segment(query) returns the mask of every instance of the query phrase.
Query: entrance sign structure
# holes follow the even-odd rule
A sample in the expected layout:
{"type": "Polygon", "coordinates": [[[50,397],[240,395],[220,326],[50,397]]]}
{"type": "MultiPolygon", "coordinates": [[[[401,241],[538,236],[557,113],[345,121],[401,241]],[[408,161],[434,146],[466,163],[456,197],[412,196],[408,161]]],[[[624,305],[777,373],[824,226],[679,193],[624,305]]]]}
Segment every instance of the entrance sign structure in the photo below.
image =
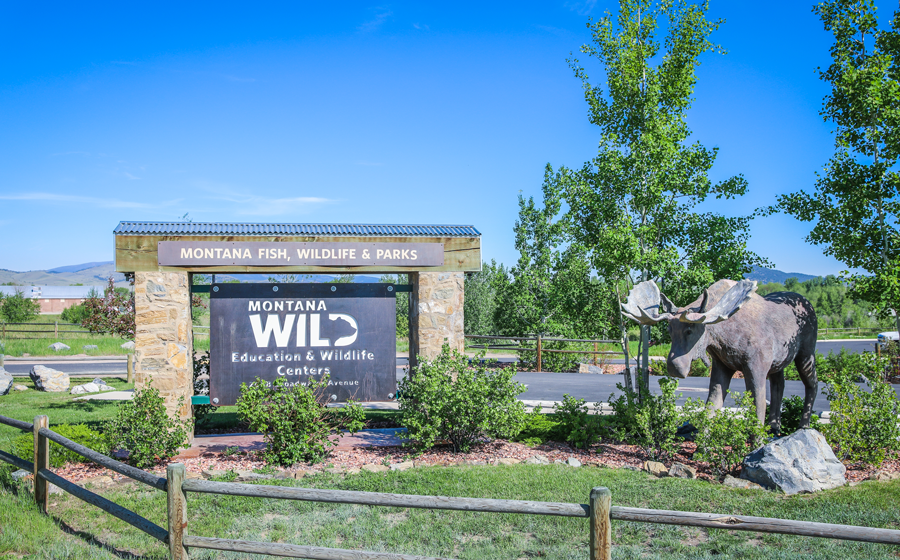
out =
{"type": "Polygon", "coordinates": [[[409,354],[412,367],[418,357],[436,357],[444,343],[455,349],[463,350],[463,289],[464,273],[481,270],[481,235],[473,226],[403,225],[193,223],[121,222],[115,230],[116,271],[135,274],[135,388],[151,384],[161,392],[170,414],[190,418],[193,387],[191,292],[192,274],[235,273],[289,274],[293,273],[356,274],[408,273],[411,286],[409,354]],[[368,259],[362,255],[369,249],[368,259]]]}

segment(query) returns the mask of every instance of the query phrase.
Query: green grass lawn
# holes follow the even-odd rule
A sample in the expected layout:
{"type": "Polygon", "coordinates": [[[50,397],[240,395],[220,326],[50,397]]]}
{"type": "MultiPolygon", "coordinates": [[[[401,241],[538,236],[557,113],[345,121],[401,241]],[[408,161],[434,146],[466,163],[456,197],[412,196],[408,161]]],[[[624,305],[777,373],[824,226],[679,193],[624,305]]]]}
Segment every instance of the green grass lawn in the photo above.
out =
{"type": "MultiPolygon", "coordinates": [[[[583,519],[324,504],[251,498],[189,494],[187,533],[196,535],[462,558],[586,558],[589,522],[583,519]]],[[[640,472],[592,467],[514,465],[495,467],[430,467],[398,472],[347,475],[325,474],[297,481],[266,482],[274,484],[366,491],[586,503],[591,486],[606,486],[612,490],[613,505],[750,515],[900,529],[900,480],[889,483],[865,483],[856,487],[790,497],[768,492],[732,489],[701,481],[668,478],[656,479],[640,472]]],[[[0,500],[0,555],[52,558],[166,558],[166,548],[130,526],[68,495],[51,495],[50,517],[41,515],[30,500],[30,492],[2,488],[0,500]]],[[[828,559],[896,559],[897,547],[788,536],[622,522],[613,522],[613,558],[697,559],[704,558],[779,559],[807,558],[828,559]]],[[[135,484],[98,492],[165,527],[166,494],[135,484]]],[[[248,558],[252,556],[193,549],[192,558],[248,558]]]]}

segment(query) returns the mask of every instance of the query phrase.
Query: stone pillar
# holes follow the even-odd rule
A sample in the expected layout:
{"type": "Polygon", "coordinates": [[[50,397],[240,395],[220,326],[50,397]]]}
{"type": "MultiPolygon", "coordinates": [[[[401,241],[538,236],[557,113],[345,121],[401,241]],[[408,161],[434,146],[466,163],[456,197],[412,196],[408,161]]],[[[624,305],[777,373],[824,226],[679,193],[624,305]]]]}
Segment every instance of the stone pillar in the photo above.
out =
{"type": "Polygon", "coordinates": [[[464,349],[464,272],[419,272],[409,274],[410,283],[413,285],[409,309],[409,344],[410,368],[415,367],[419,356],[428,359],[436,357],[440,353],[444,342],[461,353],[464,349]]]}
{"type": "Polygon", "coordinates": [[[191,398],[193,394],[193,362],[190,281],[189,274],[185,272],[135,272],[135,389],[149,385],[159,390],[170,416],[185,419],[191,417],[191,398]],[[179,408],[178,402],[182,396],[184,400],[179,408]]]}

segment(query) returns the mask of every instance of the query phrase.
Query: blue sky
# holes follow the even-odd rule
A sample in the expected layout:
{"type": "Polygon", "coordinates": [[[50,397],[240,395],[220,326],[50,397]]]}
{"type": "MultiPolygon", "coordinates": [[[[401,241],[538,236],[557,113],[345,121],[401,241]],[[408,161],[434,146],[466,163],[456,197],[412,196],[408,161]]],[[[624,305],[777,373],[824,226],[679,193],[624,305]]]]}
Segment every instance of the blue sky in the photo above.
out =
{"type": "MultiPolygon", "coordinates": [[[[0,269],[31,270],[113,258],[113,228],[122,220],[177,220],[187,212],[193,221],[473,224],[483,233],[483,257],[514,265],[513,232],[519,192],[538,198],[545,164],[579,166],[595,154],[599,131],[587,121],[587,106],[565,59],[591,38],[584,24],[617,7],[614,1],[589,2],[491,3],[237,3],[73,4],[5,3],[0,9],[0,108],[0,269]]],[[[827,64],[831,39],[806,2],[712,0],[710,16],[728,20],[712,38],[728,50],[728,55],[705,54],[689,122],[696,140],[720,149],[713,179],[744,173],[750,193],[738,201],[710,203],[707,208],[734,216],[773,202],[777,194],[810,188],[832,152],[833,138],[818,113],[827,85],[819,80],[816,68],[827,64]]],[[[753,222],[751,247],[782,270],[818,274],[838,273],[843,266],[802,241],[810,226],[780,215],[753,222]]]]}

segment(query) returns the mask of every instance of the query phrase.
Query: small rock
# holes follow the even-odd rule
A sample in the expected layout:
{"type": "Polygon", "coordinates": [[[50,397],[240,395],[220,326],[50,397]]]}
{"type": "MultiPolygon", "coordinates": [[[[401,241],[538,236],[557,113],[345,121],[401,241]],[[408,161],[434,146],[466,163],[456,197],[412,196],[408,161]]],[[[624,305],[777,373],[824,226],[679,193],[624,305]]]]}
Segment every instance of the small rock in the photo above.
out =
{"type": "Polygon", "coordinates": [[[98,346],[96,345],[83,345],[83,349],[84,351],[93,350],[98,350],[98,346]]]}
{"type": "Polygon", "coordinates": [[[23,469],[19,469],[10,474],[13,480],[22,480],[27,478],[33,476],[32,472],[23,469]]]}
{"type": "Polygon", "coordinates": [[[585,364],[583,363],[579,365],[579,373],[586,374],[604,374],[605,372],[603,366],[597,366],[590,364],[585,364]]]}
{"type": "Polygon", "coordinates": [[[61,488],[51,483],[49,484],[48,485],[48,494],[53,495],[66,493],[61,488]]]}
{"type": "Polygon", "coordinates": [[[756,489],[763,490],[764,488],[758,484],[752,482],[748,480],[733,477],[727,474],[722,483],[725,486],[736,488],[751,489],[756,489]]]}
{"type": "Polygon", "coordinates": [[[362,467],[362,470],[369,472],[385,472],[391,469],[383,465],[379,464],[367,464],[362,467]]]}
{"type": "Polygon", "coordinates": [[[568,466],[577,468],[582,466],[582,464],[578,459],[574,457],[571,457],[566,460],[565,464],[569,465],[568,466]]]}
{"type": "Polygon", "coordinates": [[[52,349],[57,352],[65,350],[70,350],[71,348],[67,345],[63,343],[60,342],[56,342],[48,346],[50,347],[48,348],[52,349]]]}
{"type": "Polygon", "coordinates": [[[13,379],[12,375],[7,372],[3,367],[0,367],[0,396],[8,394],[13,385],[13,379]]]}
{"type": "Polygon", "coordinates": [[[275,473],[274,477],[277,479],[292,479],[293,477],[293,473],[289,471],[279,471],[275,473]]]}
{"type": "Polygon", "coordinates": [[[134,341],[128,341],[119,346],[121,347],[119,348],[126,349],[134,349],[135,345],[134,341]]]}
{"type": "Polygon", "coordinates": [[[242,482],[260,480],[265,480],[274,478],[274,476],[270,474],[264,474],[256,473],[252,471],[245,471],[237,471],[237,476],[235,479],[236,482],[242,482]]]}
{"type": "Polygon", "coordinates": [[[346,470],[346,474],[357,474],[361,472],[361,469],[357,467],[351,467],[346,470]]]}
{"type": "Polygon", "coordinates": [[[111,477],[104,475],[99,476],[83,480],[82,485],[86,487],[88,486],[96,488],[107,488],[115,484],[115,483],[111,477]]]}
{"type": "Polygon", "coordinates": [[[868,480],[883,481],[889,481],[900,477],[900,473],[894,473],[883,470],[877,470],[868,477],[868,480]]]}
{"type": "Polygon", "coordinates": [[[697,471],[695,468],[676,462],[671,467],[668,472],[668,476],[681,478],[694,479],[697,477],[697,471]]]}
{"type": "Polygon", "coordinates": [[[655,476],[659,477],[663,477],[668,476],[668,470],[662,463],[654,461],[645,461],[643,464],[643,470],[655,476]]]}
{"type": "Polygon", "coordinates": [[[70,392],[70,394],[87,394],[115,390],[114,388],[104,383],[99,384],[92,382],[73,387],[70,392]]]}
{"type": "Polygon", "coordinates": [[[549,465],[550,461],[545,456],[541,455],[536,455],[523,461],[527,464],[538,465],[549,465]]]}
{"type": "Polygon", "coordinates": [[[402,471],[410,469],[414,467],[413,461],[405,461],[390,465],[390,470],[395,471],[402,471]]]}
{"type": "Polygon", "coordinates": [[[29,374],[37,389],[42,391],[51,392],[64,392],[69,389],[70,381],[68,374],[42,365],[34,365],[29,374]]]}
{"type": "Polygon", "coordinates": [[[222,477],[227,475],[228,471],[215,469],[204,469],[201,473],[204,478],[208,479],[216,477],[222,477]]]}
{"type": "Polygon", "coordinates": [[[185,475],[185,479],[198,479],[205,478],[200,473],[192,472],[188,471],[185,475]]]}
{"type": "Polygon", "coordinates": [[[15,384],[12,386],[12,390],[17,391],[25,391],[30,389],[25,385],[21,384],[20,384],[15,384]]]}
{"type": "Polygon", "coordinates": [[[340,474],[344,472],[344,468],[338,466],[336,467],[328,467],[324,469],[322,469],[326,472],[336,474],[340,474]]]}
{"type": "Polygon", "coordinates": [[[298,471],[295,471],[291,473],[291,477],[295,479],[300,479],[304,478],[307,474],[307,472],[302,470],[298,471]]]}
{"type": "Polygon", "coordinates": [[[500,458],[498,462],[502,465],[512,465],[521,463],[522,461],[518,459],[512,458],[500,458]]]}

